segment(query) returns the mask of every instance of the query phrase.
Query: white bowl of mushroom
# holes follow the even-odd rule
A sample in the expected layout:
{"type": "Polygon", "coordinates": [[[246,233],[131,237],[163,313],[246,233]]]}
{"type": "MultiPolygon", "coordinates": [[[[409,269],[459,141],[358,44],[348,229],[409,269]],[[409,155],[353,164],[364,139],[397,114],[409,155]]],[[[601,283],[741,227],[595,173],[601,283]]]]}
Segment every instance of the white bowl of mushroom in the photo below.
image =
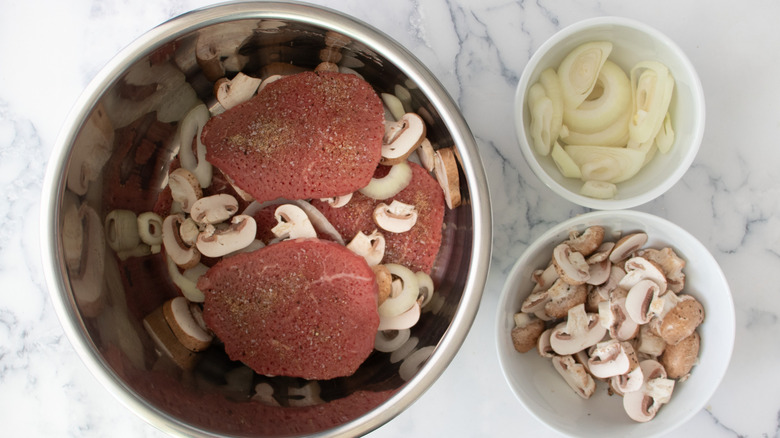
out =
{"type": "Polygon", "coordinates": [[[581,21],[563,29],[544,42],[529,60],[519,82],[515,98],[515,125],[521,152],[532,170],[542,182],[563,198],[588,208],[610,210],[632,208],[660,196],[675,184],[687,170],[697,153],[703,136],[705,120],[705,105],[702,87],[694,66],[677,44],[661,32],[641,22],[621,17],[599,17],[581,21]]]}
{"type": "Polygon", "coordinates": [[[735,314],[730,289],[717,261],[696,238],[670,221],[645,213],[627,210],[590,212],[573,218],[550,229],[532,243],[512,268],[499,300],[496,329],[499,360],[507,382],[521,403],[540,421],[562,434],[573,436],[661,436],[684,423],[703,408],[717,388],[728,367],[735,337],[735,314]]]}

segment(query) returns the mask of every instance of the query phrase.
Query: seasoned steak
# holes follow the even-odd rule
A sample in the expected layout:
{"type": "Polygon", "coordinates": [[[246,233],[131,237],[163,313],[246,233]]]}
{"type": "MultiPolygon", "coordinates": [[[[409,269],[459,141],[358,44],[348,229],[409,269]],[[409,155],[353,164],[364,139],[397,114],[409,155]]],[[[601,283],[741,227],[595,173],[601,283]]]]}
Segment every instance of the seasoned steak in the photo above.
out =
{"type": "Polygon", "coordinates": [[[369,84],[355,75],[329,72],[305,72],[284,77],[270,83],[253,98],[209,120],[203,129],[201,138],[207,149],[207,159],[226,174],[240,187],[261,202],[278,198],[297,199],[317,198],[343,195],[355,191],[368,183],[381,157],[382,139],[384,135],[384,112],[381,100],[369,84]]]}
{"type": "Polygon", "coordinates": [[[197,283],[205,295],[203,314],[206,323],[222,341],[230,358],[241,361],[260,374],[299,377],[310,379],[327,379],[351,375],[372,351],[379,320],[377,309],[377,288],[373,272],[363,259],[339,244],[317,239],[297,239],[273,244],[252,252],[225,258],[212,267],[197,283]]]}
{"type": "MultiPolygon", "coordinates": [[[[382,263],[396,263],[401,264],[415,271],[431,272],[442,241],[442,229],[445,207],[443,192],[437,181],[422,167],[410,161],[413,174],[412,179],[408,186],[395,196],[386,200],[374,200],[356,191],[348,204],[342,207],[334,208],[319,200],[313,200],[312,205],[319,209],[341,234],[345,241],[349,241],[360,231],[367,234],[378,228],[373,218],[373,211],[379,203],[389,204],[394,200],[415,206],[418,212],[417,223],[408,231],[401,233],[382,232],[386,241],[386,252],[382,263]]],[[[388,166],[378,166],[375,176],[380,177],[387,173],[388,166]]]]}

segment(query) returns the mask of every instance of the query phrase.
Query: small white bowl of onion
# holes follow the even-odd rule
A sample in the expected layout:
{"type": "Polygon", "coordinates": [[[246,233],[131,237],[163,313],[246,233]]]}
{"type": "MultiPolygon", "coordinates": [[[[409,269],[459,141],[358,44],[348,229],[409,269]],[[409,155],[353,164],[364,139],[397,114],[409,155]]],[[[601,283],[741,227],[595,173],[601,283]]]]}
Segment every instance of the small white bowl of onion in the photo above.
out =
{"type": "MultiPolygon", "coordinates": [[[[694,236],[677,225],[657,216],[633,210],[603,210],[585,213],[553,226],[532,242],[510,270],[498,301],[495,330],[498,358],[508,386],[522,404],[536,419],[563,435],[585,437],[664,437],[701,411],[715,392],[728,368],[735,341],[735,310],[729,285],[715,258],[694,236]],[[548,270],[556,248],[564,244],[575,252],[586,254],[589,267],[598,260],[598,253],[608,253],[612,278],[624,267],[626,274],[609,287],[611,281],[597,280],[597,270],[589,270],[589,278],[583,286],[588,290],[585,305],[569,300],[566,316],[551,316],[560,310],[565,294],[551,296],[557,282],[541,272],[548,270]],[[665,293],[653,297],[652,303],[664,303],[663,308],[651,304],[652,316],[647,322],[635,322],[633,329],[627,330],[635,314],[634,287],[622,294],[626,284],[638,280],[637,261],[643,258],[656,262],[667,279],[665,293]],[[701,312],[693,325],[687,325],[691,318],[683,317],[694,301],[699,303],[701,312]],[[617,340],[622,351],[611,359],[603,355],[617,340]],[[588,348],[584,332],[600,330],[595,343],[588,348]],[[549,301],[541,307],[534,308],[546,289],[549,301]],[[588,321],[580,335],[575,331],[576,321],[588,321]],[[607,364],[626,368],[606,371],[607,364]],[[626,308],[625,318],[619,318],[621,306],[626,308]],[[555,368],[568,363],[565,372],[555,368]],[[600,228],[603,233],[585,232],[600,228]],[[667,328],[675,327],[673,336],[667,328]],[[539,320],[544,321],[539,333],[539,320]],[[588,315],[580,320],[576,315],[588,315]]],[[[659,277],[653,277],[652,283],[663,284],[659,277]]]]}
{"type": "Polygon", "coordinates": [[[519,81],[515,99],[515,125],[522,153],[533,171],[542,182],[567,200],[588,208],[603,210],[627,209],[646,203],[663,194],[683,176],[697,154],[703,135],[705,120],[705,103],[700,81],[693,65],[681,49],[668,37],[646,24],[622,17],[599,17],[578,22],[561,30],[541,45],[529,61],[519,81]]]}

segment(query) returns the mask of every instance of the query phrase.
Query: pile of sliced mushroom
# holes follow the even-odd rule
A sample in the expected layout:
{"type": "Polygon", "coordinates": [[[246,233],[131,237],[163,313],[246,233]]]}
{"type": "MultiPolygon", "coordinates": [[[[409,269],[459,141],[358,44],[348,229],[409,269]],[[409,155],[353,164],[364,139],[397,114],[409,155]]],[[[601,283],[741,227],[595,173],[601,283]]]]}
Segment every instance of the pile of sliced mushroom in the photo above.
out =
{"type": "MultiPolygon", "coordinates": [[[[152,212],[137,213],[127,210],[112,210],[105,218],[106,239],[109,245],[121,259],[159,253],[163,248],[169,275],[184,296],[168,302],[146,317],[144,324],[160,351],[185,370],[192,367],[199,352],[211,344],[211,334],[200,317],[200,305],[206,297],[197,287],[198,278],[206,273],[208,266],[201,261],[202,257],[216,259],[263,247],[266,243],[256,239],[257,227],[253,214],[274,204],[277,224],[272,230],[276,238],[270,244],[283,240],[324,236],[343,245],[364,258],[375,271],[380,291],[378,309],[380,324],[376,339],[376,350],[383,352],[394,352],[408,341],[411,327],[418,323],[423,307],[433,301],[434,282],[426,272],[416,272],[397,264],[382,264],[385,250],[384,233],[404,233],[415,227],[418,213],[415,207],[395,200],[379,204],[374,213],[377,229],[369,235],[359,233],[347,242],[324,216],[306,200],[280,200],[263,203],[254,202],[251,196],[228,180],[239,197],[250,204],[242,213],[238,212],[239,200],[230,194],[220,193],[205,196],[212,181],[213,167],[206,159],[206,147],[201,141],[201,132],[208,119],[250,99],[268,84],[286,75],[304,70],[285,64],[273,64],[263,69],[262,79],[239,72],[229,80],[213,49],[205,46],[198,53],[198,65],[214,74],[214,99],[209,104],[196,101],[179,122],[174,142],[178,149],[179,167],[169,173],[167,183],[174,201],[170,213],[164,218],[152,212]]],[[[407,160],[415,159],[440,182],[448,208],[456,208],[461,202],[459,175],[454,147],[436,149],[426,136],[426,121],[422,107],[415,113],[410,91],[399,84],[392,93],[380,94],[385,106],[385,136],[383,140],[381,164],[391,166],[385,177],[372,179],[360,192],[373,199],[384,200],[394,197],[410,183],[413,174],[407,160]]],[[[348,66],[335,63],[342,59],[337,46],[322,51],[323,61],[315,70],[338,71],[360,75],[348,66]]],[[[324,199],[335,209],[350,203],[352,193],[324,199]]]]}
{"type": "Polygon", "coordinates": [[[534,287],[514,317],[515,325],[511,333],[515,349],[522,353],[536,349],[540,355],[551,359],[554,367],[578,395],[587,399],[596,391],[597,381],[607,382],[609,392],[623,396],[623,406],[629,417],[638,422],[650,421],[662,406],[669,402],[675,384],[686,380],[697,360],[700,340],[697,328],[704,319],[704,308],[693,296],[684,293],[685,277],[683,270],[685,263],[671,248],[644,248],[649,236],[641,232],[626,235],[615,242],[604,240],[605,230],[599,226],[591,226],[579,234],[572,232],[569,239],[554,247],[550,265],[533,273],[534,287]]]}
{"type": "Polygon", "coordinates": [[[627,75],[618,65],[608,59],[613,47],[608,41],[587,42],[572,50],[563,60],[557,70],[550,67],[541,73],[538,81],[529,88],[527,102],[530,114],[530,133],[534,149],[541,156],[550,155],[564,177],[581,179],[584,183],[580,191],[585,196],[607,199],[617,195],[617,184],[633,177],[652,159],[656,151],[667,153],[675,140],[668,109],[674,89],[674,79],[666,66],[656,61],[643,61],[636,64],[627,75]]]}

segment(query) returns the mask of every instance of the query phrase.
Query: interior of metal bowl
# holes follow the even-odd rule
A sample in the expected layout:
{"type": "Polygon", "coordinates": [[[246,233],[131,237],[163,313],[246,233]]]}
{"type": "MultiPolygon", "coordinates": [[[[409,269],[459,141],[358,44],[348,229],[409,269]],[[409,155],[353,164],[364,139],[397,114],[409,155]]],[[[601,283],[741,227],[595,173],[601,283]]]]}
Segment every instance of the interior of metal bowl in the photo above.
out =
{"type": "Polygon", "coordinates": [[[361,434],[374,429],[402,411],[433,383],[455,355],[475,317],[487,273],[490,253],[490,213],[486,181],[471,133],[450,98],[436,80],[413,56],[383,35],[341,14],[301,4],[237,3],[191,12],[153,29],[112,60],[86,90],[66,124],[51,160],[44,191],[43,222],[45,269],[55,305],[67,334],[92,373],[128,406],[162,430],[197,435],[264,436],[361,434]],[[199,354],[193,369],[184,371],[156,349],[141,320],[178,292],[169,277],[163,254],[118,255],[106,246],[103,225],[107,213],[115,209],[146,211],[153,207],[166,183],[167,172],[176,152],[173,142],[178,123],[195,102],[213,104],[213,85],[217,75],[231,77],[238,72],[261,77],[279,69],[311,69],[337,51],[340,65],[360,74],[380,93],[408,90],[412,109],[425,117],[429,138],[436,148],[456,146],[460,157],[460,188],[464,202],[458,209],[446,211],[442,246],[432,274],[436,287],[435,302],[426,309],[403,349],[390,354],[374,351],[354,375],[325,381],[260,376],[241,363],[232,361],[218,345],[199,354]],[[83,248],[74,259],[67,249],[74,228],[83,232],[83,248]]]}

